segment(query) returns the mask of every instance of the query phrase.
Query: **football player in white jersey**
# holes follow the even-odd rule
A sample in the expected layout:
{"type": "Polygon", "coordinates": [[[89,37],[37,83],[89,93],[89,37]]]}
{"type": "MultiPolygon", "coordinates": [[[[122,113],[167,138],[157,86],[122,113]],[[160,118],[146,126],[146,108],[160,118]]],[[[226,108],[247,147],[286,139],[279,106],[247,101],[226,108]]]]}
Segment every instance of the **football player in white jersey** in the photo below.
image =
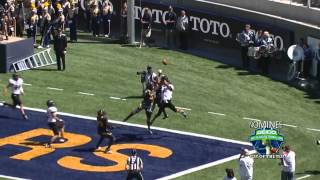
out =
{"type": "Polygon", "coordinates": [[[153,118],[151,121],[151,125],[152,125],[156,118],[160,116],[165,110],[165,108],[169,108],[173,111],[177,113],[180,113],[185,119],[187,116],[187,114],[182,109],[178,108],[176,108],[174,104],[172,102],[172,97],[174,89],[174,87],[172,83],[169,80],[167,76],[162,76],[161,79],[160,83],[161,91],[161,103],[158,112],[153,118]]]}
{"type": "Polygon", "coordinates": [[[48,100],[47,103],[48,108],[47,111],[48,124],[49,128],[53,131],[54,136],[51,139],[49,143],[45,144],[46,147],[51,147],[51,144],[55,142],[58,138],[60,138],[59,142],[64,142],[64,121],[60,118],[58,117],[57,112],[57,107],[56,109],[55,104],[52,100],[48,100]]]}
{"type": "Polygon", "coordinates": [[[5,106],[9,106],[13,108],[14,108],[18,105],[20,106],[20,110],[24,119],[28,119],[28,117],[25,112],[23,106],[23,104],[21,100],[21,96],[19,96],[24,94],[23,85],[23,79],[18,76],[20,75],[16,74],[14,74],[13,73],[12,78],[9,79],[9,83],[8,84],[4,90],[4,95],[6,96],[8,92],[8,88],[12,87],[11,88],[12,92],[11,97],[13,104],[4,103],[5,106]]]}

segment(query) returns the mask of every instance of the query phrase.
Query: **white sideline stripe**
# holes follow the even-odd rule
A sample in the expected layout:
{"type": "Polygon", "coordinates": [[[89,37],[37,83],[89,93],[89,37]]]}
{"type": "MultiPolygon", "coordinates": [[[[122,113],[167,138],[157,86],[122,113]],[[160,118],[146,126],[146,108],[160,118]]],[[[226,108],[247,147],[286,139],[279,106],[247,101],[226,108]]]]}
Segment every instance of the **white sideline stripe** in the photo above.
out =
{"type": "Polygon", "coordinates": [[[47,87],[47,89],[61,91],[65,90],[63,89],[51,87],[47,87]]]}
{"type": "Polygon", "coordinates": [[[243,118],[243,119],[248,120],[256,121],[260,121],[262,120],[252,118],[244,117],[243,118]]]}
{"type": "Polygon", "coordinates": [[[295,179],[298,180],[310,177],[312,175],[307,175],[303,176],[295,179]]]}
{"type": "Polygon", "coordinates": [[[32,84],[24,83],[23,84],[23,85],[28,86],[32,86],[32,84]]]}
{"type": "Polygon", "coordinates": [[[282,20],[293,23],[309,27],[320,30],[320,27],[319,27],[315,25],[310,24],[299,21],[294,20],[286,18],[283,17],[270,14],[264,13],[257,11],[247,9],[234,6],[220,3],[212,2],[205,0],[194,0],[196,1],[204,3],[211,4],[219,6],[221,6],[234,9],[248,12],[265,16],[277,19],[282,20]]]}
{"type": "Polygon", "coordinates": [[[157,179],[158,180],[168,180],[176,178],[187,174],[202,170],[203,169],[207,168],[224,163],[229,161],[234,160],[239,158],[240,154],[229,157],[206,164],[183,171],[167,176],[157,179]]]}
{"type": "Polygon", "coordinates": [[[91,96],[93,96],[95,95],[91,93],[79,92],[77,93],[79,94],[91,96]]]}
{"type": "Polygon", "coordinates": [[[30,180],[32,179],[28,179],[16,177],[3,175],[0,175],[1,178],[4,178],[16,180],[30,180]]]}
{"type": "Polygon", "coordinates": [[[284,124],[279,124],[283,126],[284,126],[297,128],[297,126],[296,125],[284,124]]]}
{"type": "Polygon", "coordinates": [[[320,129],[307,128],[306,127],[307,130],[316,131],[320,132],[320,129]]]}
{"type": "Polygon", "coordinates": [[[224,116],[225,116],[227,115],[222,113],[208,112],[210,114],[224,116]]]}
{"type": "MultiPolygon", "coordinates": [[[[242,141],[224,138],[207,135],[189,132],[164,128],[158,127],[152,127],[152,129],[168,132],[185,135],[199,137],[208,139],[217,140],[233,143],[245,145],[249,146],[253,146],[252,145],[251,143],[242,141]]],[[[110,120],[111,123],[129,126],[136,127],[144,128],[147,129],[147,126],[145,125],[135,124],[126,122],[122,122],[114,120],[110,120]]],[[[79,118],[91,120],[96,120],[96,117],[92,117],[80,115],[77,115],[69,113],[59,112],[59,115],[69,116],[79,118]]],[[[25,109],[39,112],[43,112],[46,113],[46,110],[35,108],[33,108],[25,107],[25,109]]]]}
{"type": "Polygon", "coordinates": [[[193,109],[181,107],[176,106],[176,108],[184,110],[191,111],[193,109]]]}
{"type": "MultiPolygon", "coordinates": [[[[201,165],[197,167],[192,168],[167,176],[157,179],[158,180],[168,180],[176,178],[187,174],[202,170],[206,168],[207,168],[221,164],[226,163],[226,162],[234,160],[239,158],[240,154],[236,154],[238,155],[230,156],[230,157],[215,161],[207,164],[201,165]]],[[[257,152],[254,150],[252,150],[248,153],[253,154],[257,152]]]]}

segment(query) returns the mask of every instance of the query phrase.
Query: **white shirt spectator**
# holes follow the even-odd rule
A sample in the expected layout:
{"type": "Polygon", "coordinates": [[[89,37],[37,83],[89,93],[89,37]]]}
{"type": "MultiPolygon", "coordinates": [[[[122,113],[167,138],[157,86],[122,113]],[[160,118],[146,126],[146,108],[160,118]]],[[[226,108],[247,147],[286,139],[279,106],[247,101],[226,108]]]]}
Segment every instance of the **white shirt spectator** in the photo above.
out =
{"type": "Polygon", "coordinates": [[[295,172],[295,156],[296,156],[294,151],[291,151],[287,152],[285,150],[282,154],[286,157],[283,158],[283,163],[282,170],[285,172],[295,172]]]}
{"type": "Polygon", "coordinates": [[[174,86],[171,84],[167,85],[166,87],[166,85],[162,86],[162,100],[166,103],[170,100],[172,99],[173,89],[174,91],[174,86]]]}
{"type": "Polygon", "coordinates": [[[23,89],[22,87],[23,83],[23,79],[19,78],[17,80],[11,79],[9,79],[9,84],[11,85],[12,89],[12,93],[18,95],[22,93],[23,93],[23,89]]]}
{"type": "Polygon", "coordinates": [[[180,31],[186,31],[188,29],[188,25],[189,21],[187,16],[186,15],[184,16],[179,16],[177,22],[177,29],[180,31]]]}
{"type": "Polygon", "coordinates": [[[50,123],[54,123],[57,121],[56,117],[55,119],[53,114],[56,113],[57,113],[57,108],[53,106],[52,106],[48,108],[47,111],[48,122],[50,123]]]}
{"type": "Polygon", "coordinates": [[[249,156],[243,156],[245,157],[241,157],[239,161],[239,167],[241,180],[252,180],[253,178],[253,166],[254,162],[253,158],[252,158],[249,156]]]}

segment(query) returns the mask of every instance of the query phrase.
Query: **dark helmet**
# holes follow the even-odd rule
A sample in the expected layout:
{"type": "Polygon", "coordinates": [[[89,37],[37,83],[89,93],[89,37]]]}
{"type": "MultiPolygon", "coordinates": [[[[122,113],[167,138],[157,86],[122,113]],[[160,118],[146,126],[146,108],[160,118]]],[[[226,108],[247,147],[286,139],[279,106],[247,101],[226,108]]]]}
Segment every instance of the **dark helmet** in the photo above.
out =
{"type": "Polygon", "coordinates": [[[97,116],[102,117],[100,116],[105,116],[106,114],[105,110],[101,109],[97,111],[97,116]]]}
{"type": "Polygon", "coordinates": [[[15,73],[13,75],[12,73],[12,77],[15,81],[16,80],[19,78],[19,75],[15,73]]]}
{"type": "Polygon", "coordinates": [[[48,100],[47,102],[47,106],[50,107],[54,106],[55,104],[53,100],[48,100]]]}
{"type": "Polygon", "coordinates": [[[163,80],[169,81],[168,77],[166,75],[162,75],[161,77],[161,81],[165,81],[163,80]]]}
{"type": "Polygon", "coordinates": [[[136,149],[132,149],[131,154],[134,155],[132,156],[137,155],[137,153],[136,149]]]}

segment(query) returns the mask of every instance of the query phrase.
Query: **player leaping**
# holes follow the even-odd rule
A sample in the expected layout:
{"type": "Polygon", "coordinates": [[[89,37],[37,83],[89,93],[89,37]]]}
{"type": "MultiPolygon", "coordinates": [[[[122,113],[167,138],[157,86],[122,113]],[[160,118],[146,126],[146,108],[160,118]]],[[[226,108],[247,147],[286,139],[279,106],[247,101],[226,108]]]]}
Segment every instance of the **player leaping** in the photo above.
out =
{"type": "Polygon", "coordinates": [[[152,125],[153,123],[157,117],[158,117],[164,112],[167,107],[171,109],[172,111],[177,112],[181,114],[186,118],[187,116],[185,112],[181,109],[175,107],[175,106],[172,102],[172,98],[174,87],[173,85],[166,76],[162,76],[161,79],[160,85],[161,91],[161,104],[159,108],[158,112],[153,118],[151,122],[152,125]]]}
{"type": "Polygon", "coordinates": [[[18,104],[20,106],[20,110],[22,115],[24,119],[28,119],[28,117],[25,112],[24,109],[21,99],[21,96],[19,96],[24,94],[23,86],[22,88],[23,83],[23,79],[18,76],[20,75],[16,74],[14,74],[13,73],[12,78],[9,79],[9,83],[8,84],[4,90],[3,92],[4,96],[7,96],[8,91],[9,90],[7,89],[11,87],[12,91],[11,97],[13,104],[4,103],[5,106],[9,106],[15,109],[18,104]]]}
{"type": "Polygon", "coordinates": [[[144,94],[143,100],[138,107],[134,110],[123,120],[124,122],[126,121],[134,115],[138,113],[144,109],[145,111],[146,116],[147,120],[148,131],[151,135],[152,133],[152,132],[150,128],[151,124],[151,118],[153,110],[153,104],[155,97],[155,93],[153,89],[153,85],[148,83],[147,88],[144,94]]]}

